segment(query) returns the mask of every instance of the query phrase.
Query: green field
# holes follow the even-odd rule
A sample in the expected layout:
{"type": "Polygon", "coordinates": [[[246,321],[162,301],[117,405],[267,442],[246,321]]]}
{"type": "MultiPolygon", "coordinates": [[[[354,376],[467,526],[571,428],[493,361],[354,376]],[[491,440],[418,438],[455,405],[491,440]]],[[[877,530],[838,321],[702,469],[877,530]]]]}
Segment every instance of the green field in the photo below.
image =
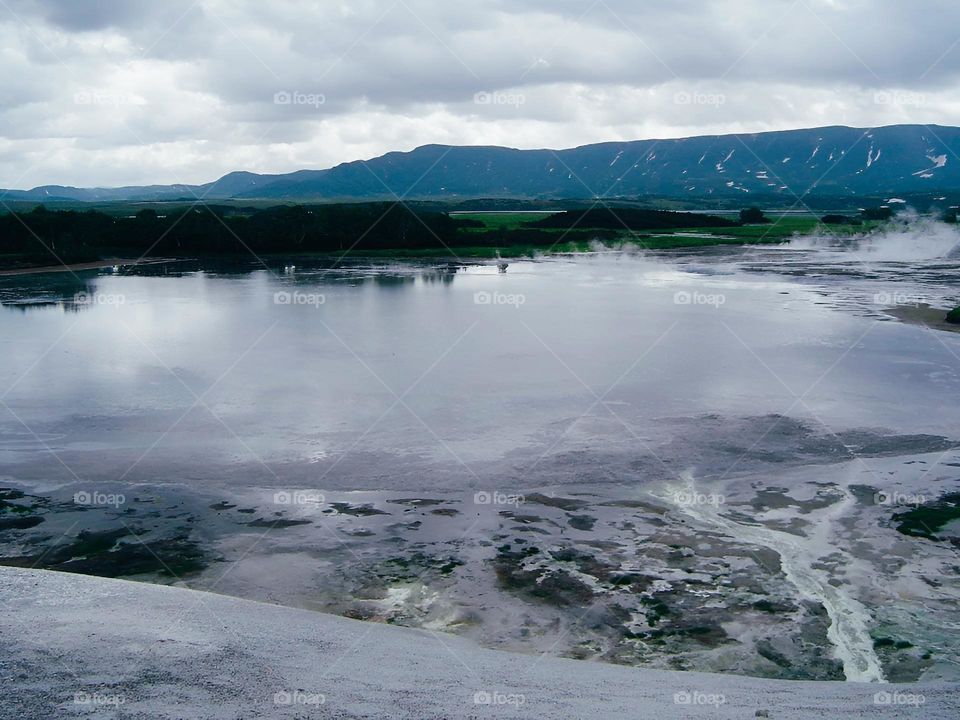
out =
{"type": "Polygon", "coordinates": [[[521,229],[524,223],[537,221],[556,213],[547,211],[545,212],[526,212],[522,213],[510,212],[458,213],[451,214],[453,218],[460,220],[468,220],[483,223],[485,227],[481,228],[465,228],[466,232],[479,233],[498,230],[521,229]]]}
{"type": "MultiPolygon", "coordinates": [[[[597,231],[598,239],[607,244],[632,243],[650,249],[664,249],[726,245],[782,243],[797,235],[820,234],[836,236],[846,236],[870,230],[880,223],[868,223],[860,226],[844,225],[823,225],[817,216],[810,214],[769,214],[771,223],[736,227],[679,229],[668,231],[647,232],[625,230],[610,237],[610,233],[597,231]]],[[[494,257],[498,253],[505,257],[531,256],[536,253],[588,251],[591,247],[591,241],[582,239],[591,232],[591,228],[579,227],[574,231],[559,229],[545,229],[540,231],[557,235],[558,243],[554,246],[511,244],[500,248],[480,247],[460,247],[455,249],[457,255],[465,257],[494,257]]],[[[483,223],[484,228],[465,228],[464,232],[482,235],[488,232],[522,230],[530,223],[554,214],[550,212],[536,213],[503,212],[499,213],[458,213],[453,217],[483,223]]],[[[422,251],[415,256],[431,256],[434,251],[422,251]]]]}

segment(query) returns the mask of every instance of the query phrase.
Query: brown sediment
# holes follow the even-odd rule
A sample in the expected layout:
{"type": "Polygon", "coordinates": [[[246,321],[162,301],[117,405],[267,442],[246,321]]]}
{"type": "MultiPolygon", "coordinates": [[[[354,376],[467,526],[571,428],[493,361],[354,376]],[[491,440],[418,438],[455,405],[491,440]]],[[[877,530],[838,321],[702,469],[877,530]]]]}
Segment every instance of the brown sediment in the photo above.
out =
{"type": "Polygon", "coordinates": [[[960,332],[960,325],[947,322],[946,317],[950,311],[946,309],[940,309],[921,304],[921,305],[900,306],[883,309],[885,313],[905,323],[925,326],[933,329],[952,332],[960,332]]]}

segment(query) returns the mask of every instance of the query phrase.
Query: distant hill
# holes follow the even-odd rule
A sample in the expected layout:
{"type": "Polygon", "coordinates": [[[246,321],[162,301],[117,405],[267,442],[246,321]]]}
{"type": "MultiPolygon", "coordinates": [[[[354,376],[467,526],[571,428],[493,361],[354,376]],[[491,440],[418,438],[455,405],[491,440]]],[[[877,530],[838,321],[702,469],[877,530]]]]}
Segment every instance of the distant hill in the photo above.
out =
{"type": "Polygon", "coordinates": [[[859,129],[839,126],[775,132],[596,144],[565,150],[518,150],[500,147],[427,145],[408,152],[393,152],[368,161],[355,161],[324,170],[305,170],[273,176],[237,171],[209,184],[89,189],[47,186],[25,191],[0,191],[0,199],[48,202],[59,200],[98,202],[113,200],[157,201],[200,197],[209,200],[242,199],[309,200],[429,199],[506,198],[535,199],[656,196],[692,199],[699,198],[781,196],[789,202],[808,191],[821,195],[873,196],[960,190],[960,127],[898,125],[872,129],[859,129]]]}

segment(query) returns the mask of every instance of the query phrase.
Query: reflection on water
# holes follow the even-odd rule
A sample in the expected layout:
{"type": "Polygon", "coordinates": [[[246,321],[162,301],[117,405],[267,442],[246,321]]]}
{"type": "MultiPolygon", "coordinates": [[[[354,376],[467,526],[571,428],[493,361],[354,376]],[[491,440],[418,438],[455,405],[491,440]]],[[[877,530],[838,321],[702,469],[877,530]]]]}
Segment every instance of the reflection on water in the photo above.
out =
{"type": "MultiPolygon", "coordinates": [[[[13,277],[0,279],[1,384],[12,387],[4,401],[33,428],[63,438],[56,450],[97,478],[153,476],[203,460],[199,477],[220,463],[244,468],[231,482],[263,482],[261,463],[328,465],[325,480],[343,488],[392,486],[415,477],[425,486],[458,486],[484,470],[503,472],[503,464],[565,451],[616,449],[631,440],[619,419],[597,437],[586,425],[607,422],[611,406],[637,434],[662,443],[662,418],[783,413],[816,418],[834,429],[877,425],[903,432],[951,433],[960,411],[938,401],[956,390],[957,339],[893,322],[876,303],[877,296],[921,298],[936,305],[955,293],[956,262],[914,263],[910,270],[857,263],[844,275],[827,274],[818,250],[773,249],[687,251],[658,257],[612,253],[513,263],[505,275],[494,264],[406,263],[317,264],[301,257],[266,268],[256,261],[192,262],[85,273],[13,277]],[[174,429],[155,440],[185,413],[174,429]],[[466,476],[450,477],[451,466],[466,476]]],[[[34,473],[70,480],[60,465],[30,458],[34,473]]],[[[0,427],[17,435],[24,428],[8,413],[0,427]]],[[[26,456],[6,454],[3,464],[26,462],[26,456]]]]}
{"type": "Polygon", "coordinates": [[[955,560],[948,542],[909,539],[895,531],[897,509],[869,501],[879,492],[937,497],[956,488],[958,407],[960,336],[898,322],[882,311],[902,299],[945,307],[957,304],[957,261],[944,258],[880,260],[860,250],[806,244],[771,248],[716,248],[653,254],[605,252],[510,263],[505,273],[495,263],[276,261],[196,261],[80,273],[0,278],[0,474],[8,485],[36,492],[35,517],[17,518],[16,536],[0,531],[0,561],[170,581],[157,557],[197,587],[361,617],[463,632],[486,644],[657,666],[818,679],[948,677],[960,651],[940,630],[960,591],[944,573],[955,560]],[[662,499],[678,478],[693,478],[706,497],[724,497],[722,508],[692,508],[662,499]],[[71,499],[77,491],[127,498],[118,507],[79,508],[71,499]],[[291,504],[297,489],[312,489],[309,507],[291,504]],[[227,581],[217,563],[235,563],[227,581]],[[91,537],[107,550],[90,553],[91,537]]]}

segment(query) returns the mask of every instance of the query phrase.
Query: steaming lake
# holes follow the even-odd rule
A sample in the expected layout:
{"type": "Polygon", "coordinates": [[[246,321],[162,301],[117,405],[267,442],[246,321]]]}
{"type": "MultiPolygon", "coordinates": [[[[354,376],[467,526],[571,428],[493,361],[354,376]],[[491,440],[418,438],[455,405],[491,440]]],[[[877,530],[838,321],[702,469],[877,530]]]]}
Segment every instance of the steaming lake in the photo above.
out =
{"type": "Polygon", "coordinates": [[[773,248],[728,248],[653,254],[609,252],[496,265],[411,262],[352,262],[334,268],[301,259],[233,264],[191,261],[100,271],[0,278],[0,485],[26,494],[42,521],[0,531],[0,554],[10,562],[168,582],[363,618],[462,633],[491,646],[637,664],[783,677],[864,680],[958,677],[956,525],[950,523],[936,540],[897,533],[895,516],[957,490],[960,473],[960,335],[896,320],[884,311],[895,305],[956,306],[959,261],[948,257],[956,238],[942,230],[845,247],[811,239],[773,248]]]}

